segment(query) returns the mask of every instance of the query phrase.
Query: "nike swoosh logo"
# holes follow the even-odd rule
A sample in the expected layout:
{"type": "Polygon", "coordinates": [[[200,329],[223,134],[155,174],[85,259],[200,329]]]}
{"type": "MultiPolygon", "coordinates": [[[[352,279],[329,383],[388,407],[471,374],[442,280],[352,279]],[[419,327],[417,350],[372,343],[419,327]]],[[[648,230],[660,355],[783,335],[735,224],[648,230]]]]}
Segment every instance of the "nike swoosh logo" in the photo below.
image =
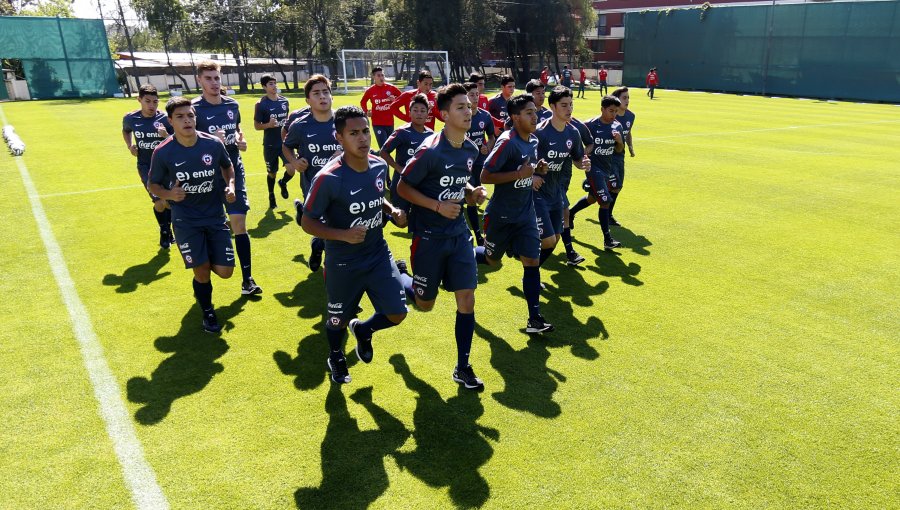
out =
{"type": "Polygon", "coordinates": [[[449,169],[453,167],[455,165],[451,164],[449,165],[445,165],[445,169],[449,169]]]}
{"type": "Polygon", "coordinates": [[[556,142],[550,142],[549,145],[552,146],[556,144],[556,142]]]}
{"type": "Polygon", "coordinates": [[[211,120],[215,118],[215,116],[208,116],[207,115],[206,120],[211,120]]]}
{"type": "Polygon", "coordinates": [[[311,138],[316,136],[318,134],[316,133],[311,133],[307,135],[307,138],[311,138]]]}
{"type": "Polygon", "coordinates": [[[234,260],[233,256],[232,258],[226,258],[226,262],[230,262],[234,260]]]}
{"type": "Polygon", "coordinates": [[[133,126],[138,127],[140,127],[144,125],[142,124],[136,124],[133,126]]]}
{"type": "Polygon", "coordinates": [[[360,192],[363,189],[357,189],[359,190],[351,191],[350,192],[351,196],[356,194],[360,192]]]}
{"type": "Polygon", "coordinates": [[[184,160],[183,162],[177,163],[175,163],[175,166],[178,167],[186,163],[184,160]]]}

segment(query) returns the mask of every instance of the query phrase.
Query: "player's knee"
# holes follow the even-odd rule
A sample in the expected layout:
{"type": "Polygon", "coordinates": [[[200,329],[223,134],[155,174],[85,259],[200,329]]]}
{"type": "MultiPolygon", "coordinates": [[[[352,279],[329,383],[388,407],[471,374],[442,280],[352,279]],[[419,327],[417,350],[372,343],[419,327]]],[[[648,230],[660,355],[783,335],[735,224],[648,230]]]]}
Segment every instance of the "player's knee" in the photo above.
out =
{"type": "Polygon", "coordinates": [[[540,260],[537,258],[533,258],[521,256],[520,259],[524,267],[535,267],[539,266],[540,260]]]}
{"type": "Polygon", "coordinates": [[[210,281],[211,271],[211,267],[208,262],[201,265],[192,268],[195,280],[200,283],[206,283],[210,281]]]}
{"type": "Polygon", "coordinates": [[[554,235],[541,239],[541,249],[550,249],[556,246],[558,240],[558,236],[554,235]]]}
{"type": "Polygon", "coordinates": [[[435,300],[426,301],[416,298],[416,305],[419,310],[425,312],[431,311],[434,308],[435,300]]]}
{"type": "Polygon", "coordinates": [[[223,279],[229,279],[233,274],[235,268],[228,266],[220,266],[214,265],[211,270],[218,276],[223,279]]]}
{"type": "Polygon", "coordinates": [[[467,290],[457,291],[456,296],[457,308],[459,312],[467,314],[474,313],[475,301],[475,294],[474,289],[465,289],[467,290]]]}
{"type": "Polygon", "coordinates": [[[406,313],[401,313],[403,314],[393,314],[387,315],[388,320],[392,322],[392,323],[396,325],[401,323],[405,319],[407,315],[406,313]]]}

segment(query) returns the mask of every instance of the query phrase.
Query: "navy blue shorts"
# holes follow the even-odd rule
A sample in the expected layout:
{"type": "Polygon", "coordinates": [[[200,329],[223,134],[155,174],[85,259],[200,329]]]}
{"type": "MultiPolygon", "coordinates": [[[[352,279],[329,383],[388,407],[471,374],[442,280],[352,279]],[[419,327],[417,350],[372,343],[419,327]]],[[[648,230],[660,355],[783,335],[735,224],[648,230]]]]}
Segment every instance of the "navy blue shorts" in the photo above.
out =
{"type": "Polygon", "coordinates": [[[147,188],[147,181],[149,174],[149,165],[137,165],[137,169],[141,182],[148,194],[150,198],[154,203],[160,200],[160,197],[158,197],[149,192],[147,188]]]}
{"type": "Polygon", "coordinates": [[[308,197],[308,195],[311,185],[312,179],[306,171],[300,173],[300,184],[304,199],[305,201],[308,197]]]}
{"type": "Polygon", "coordinates": [[[378,143],[379,148],[383,146],[394,130],[394,126],[384,126],[372,125],[375,133],[375,137],[378,143]]]}
{"type": "Polygon", "coordinates": [[[540,235],[538,230],[536,218],[529,221],[513,223],[498,220],[494,221],[490,214],[485,214],[484,219],[485,254],[493,260],[500,260],[508,249],[514,257],[522,256],[537,259],[540,255],[540,235]]]}
{"type": "Polygon", "coordinates": [[[613,159],[612,172],[608,180],[609,189],[611,193],[616,194],[622,189],[624,178],[624,167],[625,163],[624,156],[620,159],[613,159]]]}
{"type": "Polygon", "coordinates": [[[228,152],[234,168],[235,182],[235,190],[236,200],[232,203],[225,202],[225,207],[226,211],[229,215],[236,214],[241,214],[246,215],[250,208],[249,198],[247,194],[244,165],[238,151],[228,152]]]}
{"type": "Polygon", "coordinates": [[[568,209],[570,204],[569,200],[567,195],[571,180],[572,176],[571,169],[570,171],[561,175],[559,184],[561,191],[563,203],[562,205],[564,209],[568,209]]]}
{"type": "Polygon", "coordinates": [[[431,301],[435,299],[442,283],[445,290],[453,292],[458,290],[473,289],[477,288],[477,265],[468,232],[454,237],[436,239],[417,235],[413,238],[410,260],[413,272],[413,288],[418,298],[424,301],[431,301]]]}
{"type": "Polygon", "coordinates": [[[564,206],[561,202],[554,203],[541,199],[535,199],[534,201],[537,224],[540,238],[543,239],[557,235],[562,233],[563,215],[564,206]]]}
{"type": "Polygon", "coordinates": [[[277,174],[279,167],[279,159],[283,165],[287,161],[283,154],[281,145],[273,146],[264,145],[263,148],[265,165],[267,173],[272,174],[277,174]]]}
{"type": "Polygon", "coordinates": [[[332,329],[340,329],[346,326],[347,322],[355,316],[359,302],[363,294],[367,294],[376,312],[385,315],[407,314],[406,295],[401,282],[400,275],[386,242],[381,251],[367,260],[378,259],[373,263],[359,264],[331,260],[326,253],[324,277],[328,302],[327,307],[326,326],[332,329]]]}
{"type": "Polygon", "coordinates": [[[594,196],[601,208],[608,208],[612,200],[608,185],[608,181],[609,175],[603,171],[591,170],[585,182],[586,186],[586,190],[594,196]]]}
{"type": "Polygon", "coordinates": [[[234,254],[231,237],[231,231],[225,223],[215,225],[194,227],[174,224],[174,233],[178,247],[187,268],[197,267],[209,262],[213,265],[228,267],[235,267],[234,254]]]}

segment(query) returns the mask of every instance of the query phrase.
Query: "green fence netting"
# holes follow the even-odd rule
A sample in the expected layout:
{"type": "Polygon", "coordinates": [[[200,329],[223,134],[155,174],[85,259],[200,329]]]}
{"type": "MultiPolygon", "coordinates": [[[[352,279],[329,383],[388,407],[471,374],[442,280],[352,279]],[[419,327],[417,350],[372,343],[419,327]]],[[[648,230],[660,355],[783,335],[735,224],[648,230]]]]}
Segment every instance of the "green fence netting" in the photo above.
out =
{"type": "Polygon", "coordinates": [[[107,97],[119,91],[108,44],[105,28],[101,20],[37,17],[12,17],[0,16],[0,58],[21,59],[31,97],[38,99],[75,97],[107,97]]]}
{"type": "Polygon", "coordinates": [[[646,74],[651,67],[658,67],[662,86],[676,89],[705,90],[761,94],[900,102],[900,1],[724,7],[627,13],[625,19],[625,48],[624,83],[643,86],[646,74]]]}

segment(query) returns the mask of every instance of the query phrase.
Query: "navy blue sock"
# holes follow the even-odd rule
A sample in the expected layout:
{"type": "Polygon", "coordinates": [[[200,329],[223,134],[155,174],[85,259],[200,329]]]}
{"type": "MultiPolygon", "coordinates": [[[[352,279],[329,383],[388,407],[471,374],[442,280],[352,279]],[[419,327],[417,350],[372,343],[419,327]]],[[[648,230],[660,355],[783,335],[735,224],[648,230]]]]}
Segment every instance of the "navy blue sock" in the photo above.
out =
{"type": "Polygon", "coordinates": [[[212,295],[212,286],[211,282],[201,283],[194,279],[193,281],[193,286],[194,294],[202,310],[207,312],[213,308],[211,297],[212,295]]]}
{"type": "Polygon", "coordinates": [[[466,212],[468,221],[472,231],[475,233],[476,237],[481,237],[481,231],[479,215],[479,211],[477,206],[470,205],[466,207],[466,212]]]}
{"type": "Polygon", "coordinates": [[[482,246],[476,246],[474,250],[475,257],[477,264],[488,264],[487,257],[485,252],[485,248],[482,246]]]}
{"type": "Polygon", "coordinates": [[[523,292],[525,296],[528,308],[529,318],[534,318],[540,314],[540,276],[539,267],[529,267],[525,266],[523,276],[523,292]]]}
{"type": "Polygon", "coordinates": [[[404,273],[400,273],[400,278],[402,285],[407,297],[407,301],[411,303],[415,303],[415,293],[413,287],[413,280],[411,275],[404,273]]]}
{"type": "Polygon", "coordinates": [[[543,265],[543,264],[552,254],[554,250],[554,248],[541,248],[540,256],[539,261],[539,265],[543,265]]]}
{"type": "Polygon", "coordinates": [[[356,332],[359,337],[364,338],[370,338],[374,332],[396,326],[394,322],[390,321],[386,315],[379,313],[374,313],[370,318],[363,322],[360,322],[356,327],[356,332]]]}
{"type": "Polygon", "coordinates": [[[171,209],[168,208],[163,211],[165,224],[168,226],[168,225],[172,223],[172,214],[171,209]]]}
{"type": "Polygon", "coordinates": [[[610,233],[609,210],[610,209],[599,207],[598,218],[601,225],[601,229],[605,240],[611,237],[610,233]]]}
{"type": "Polygon", "coordinates": [[[338,357],[339,354],[342,355],[342,344],[344,336],[344,329],[336,329],[326,328],[326,336],[328,341],[331,354],[332,357],[338,357]]]}
{"type": "Polygon", "coordinates": [[[165,218],[165,212],[169,209],[160,212],[153,208],[153,211],[159,226],[162,230],[168,226],[168,223],[165,218]]]}
{"type": "Polygon", "coordinates": [[[574,206],[570,207],[570,217],[580,211],[588,207],[590,204],[587,195],[578,200],[574,206]]]}
{"type": "Polygon", "coordinates": [[[325,249],[325,241],[320,238],[314,237],[312,240],[312,249],[315,250],[321,251],[325,249]]]}
{"type": "Polygon", "coordinates": [[[280,180],[281,183],[286,184],[294,177],[294,174],[292,174],[285,172],[283,176],[280,180]]]}
{"type": "Polygon", "coordinates": [[[274,189],[276,180],[274,176],[270,175],[267,174],[267,185],[268,191],[270,195],[274,193],[274,189]]]}
{"type": "Polygon", "coordinates": [[[475,318],[474,313],[466,313],[456,312],[455,333],[458,359],[457,366],[464,367],[468,365],[475,325],[475,318]]]}
{"type": "Polygon", "coordinates": [[[618,193],[612,193],[611,196],[611,203],[610,203],[608,211],[609,211],[609,216],[612,217],[613,215],[613,211],[618,195],[618,193]]]}
{"type": "Polygon", "coordinates": [[[240,264],[244,281],[248,279],[252,276],[251,269],[251,256],[250,239],[248,233],[238,234],[234,236],[236,250],[240,264]]]}
{"type": "Polygon", "coordinates": [[[563,229],[561,236],[565,249],[567,254],[571,254],[575,251],[572,245],[571,229],[567,227],[563,229]]]}

